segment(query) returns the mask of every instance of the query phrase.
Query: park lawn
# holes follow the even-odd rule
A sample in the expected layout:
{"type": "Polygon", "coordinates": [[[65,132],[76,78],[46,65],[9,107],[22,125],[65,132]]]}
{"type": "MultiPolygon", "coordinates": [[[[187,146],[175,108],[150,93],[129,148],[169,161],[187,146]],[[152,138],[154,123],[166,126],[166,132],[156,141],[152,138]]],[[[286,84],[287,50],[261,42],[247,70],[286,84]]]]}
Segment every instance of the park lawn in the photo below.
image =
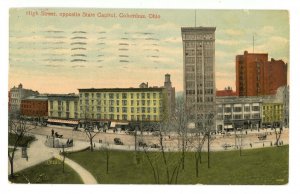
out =
{"type": "MultiPolygon", "coordinates": [[[[288,146],[276,147],[256,149],[246,150],[242,150],[242,156],[240,156],[238,151],[211,152],[210,157],[210,167],[208,170],[207,153],[202,153],[202,162],[199,168],[199,178],[195,174],[195,164],[194,153],[188,152],[186,153],[184,170],[179,170],[178,180],[177,184],[216,184],[221,185],[225,184],[246,185],[279,185],[288,183],[288,146]]],[[[155,184],[153,173],[145,153],[141,152],[137,154],[141,161],[137,164],[135,157],[135,153],[131,151],[122,151],[110,150],[109,171],[106,175],[106,151],[95,151],[93,152],[87,151],[69,154],[67,157],[75,161],[92,173],[99,183],[104,184],[155,184]]],[[[167,184],[166,169],[160,152],[149,152],[152,162],[156,156],[157,162],[153,162],[156,169],[159,169],[160,184],[167,184]]],[[[179,158],[180,153],[166,153],[171,174],[179,158]]]]}
{"type": "Polygon", "coordinates": [[[65,164],[65,171],[63,174],[62,169],[62,162],[59,160],[54,158],[23,170],[14,174],[16,175],[13,179],[11,178],[8,179],[13,183],[27,183],[29,182],[25,179],[27,178],[31,184],[35,183],[48,184],[82,184],[83,182],[80,177],[72,168],[65,164]]]}
{"type": "MultiPolygon", "coordinates": [[[[30,135],[28,136],[24,136],[20,142],[19,142],[17,146],[20,147],[25,147],[29,145],[29,144],[35,140],[36,140],[34,136],[30,135]]],[[[9,133],[8,136],[8,142],[10,146],[14,146],[14,144],[16,141],[17,135],[12,133],[9,133]]]]}

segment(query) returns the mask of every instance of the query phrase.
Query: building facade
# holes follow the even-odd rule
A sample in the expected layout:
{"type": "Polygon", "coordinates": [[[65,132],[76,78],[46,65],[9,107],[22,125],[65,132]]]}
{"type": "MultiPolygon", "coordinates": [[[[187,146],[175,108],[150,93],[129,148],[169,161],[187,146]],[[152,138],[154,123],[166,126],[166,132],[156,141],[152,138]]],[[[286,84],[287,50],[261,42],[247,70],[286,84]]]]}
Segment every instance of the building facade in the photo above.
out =
{"type": "Polygon", "coordinates": [[[80,119],[89,119],[97,121],[159,121],[163,120],[167,113],[167,93],[165,89],[156,87],[158,88],[101,88],[97,89],[93,88],[87,89],[79,89],[79,101],[80,119]]]}
{"type": "Polygon", "coordinates": [[[9,107],[10,109],[9,111],[13,113],[16,112],[20,112],[21,106],[21,100],[25,98],[30,96],[34,96],[40,94],[36,91],[34,91],[30,89],[24,89],[22,84],[19,84],[18,87],[14,87],[10,89],[9,107]]]}
{"type": "Polygon", "coordinates": [[[208,118],[210,114],[214,114],[215,110],[215,42],[215,27],[182,27],[181,30],[182,34],[183,48],[183,63],[184,97],[186,108],[191,112],[193,119],[204,118],[208,118]]]}
{"type": "Polygon", "coordinates": [[[24,116],[32,118],[41,120],[42,119],[46,119],[48,116],[48,100],[47,96],[31,96],[21,100],[21,115],[24,116]]]}
{"type": "Polygon", "coordinates": [[[261,107],[263,100],[261,97],[246,97],[230,96],[225,97],[216,97],[217,116],[216,127],[218,131],[227,130],[231,130],[235,127],[236,128],[256,128],[260,126],[261,122],[261,107]]]}
{"type": "Polygon", "coordinates": [[[277,60],[271,59],[271,61],[268,61],[268,53],[248,53],[246,50],[243,55],[236,55],[236,88],[238,96],[251,96],[272,95],[276,94],[277,89],[282,86],[287,86],[287,64],[281,60],[277,60]]]}
{"type": "Polygon", "coordinates": [[[274,126],[281,126],[283,123],[284,119],[283,104],[281,103],[263,103],[262,106],[262,115],[261,120],[262,118],[262,123],[264,126],[269,125],[276,127],[274,126]]]}
{"type": "Polygon", "coordinates": [[[78,124],[79,118],[80,120],[80,115],[78,107],[79,96],[74,94],[50,94],[52,95],[48,95],[48,123],[69,124],[78,124]]]}

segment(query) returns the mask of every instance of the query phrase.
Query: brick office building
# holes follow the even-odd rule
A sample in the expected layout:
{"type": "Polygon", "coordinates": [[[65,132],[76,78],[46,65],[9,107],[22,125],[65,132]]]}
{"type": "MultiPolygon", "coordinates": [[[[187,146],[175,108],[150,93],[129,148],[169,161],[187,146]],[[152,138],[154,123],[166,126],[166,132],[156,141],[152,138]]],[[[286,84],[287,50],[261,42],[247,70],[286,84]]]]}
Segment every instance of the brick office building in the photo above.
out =
{"type": "Polygon", "coordinates": [[[238,96],[252,96],[271,95],[275,94],[278,88],[282,86],[287,86],[287,64],[281,60],[277,60],[271,59],[271,61],[268,61],[268,53],[249,53],[245,50],[244,55],[236,55],[236,88],[238,96]]]}
{"type": "Polygon", "coordinates": [[[48,117],[48,97],[44,96],[31,96],[21,100],[21,115],[32,118],[37,118],[39,119],[48,117]]]}

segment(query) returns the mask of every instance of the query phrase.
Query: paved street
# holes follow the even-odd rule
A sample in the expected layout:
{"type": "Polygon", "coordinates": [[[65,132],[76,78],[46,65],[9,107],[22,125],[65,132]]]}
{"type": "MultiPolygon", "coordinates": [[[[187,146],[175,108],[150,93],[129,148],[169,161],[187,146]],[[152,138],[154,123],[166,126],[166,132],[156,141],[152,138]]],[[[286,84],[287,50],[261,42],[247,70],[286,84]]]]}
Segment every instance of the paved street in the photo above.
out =
{"type": "MultiPolygon", "coordinates": [[[[135,137],[132,135],[125,134],[125,132],[119,132],[113,133],[111,130],[106,133],[101,132],[95,136],[94,141],[96,148],[109,145],[110,148],[115,149],[130,150],[134,150],[135,137]],[[118,145],[114,145],[114,138],[120,138],[124,145],[122,146],[118,145]],[[102,143],[98,143],[100,139],[102,143]]],[[[242,149],[250,149],[264,147],[268,147],[273,146],[276,140],[274,130],[268,129],[260,129],[259,131],[255,130],[248,130],[243,132],[242,145],[242,149]],[[259,140],[258,136],[263,134],[267,134],[265,140],[259,140]]],[[[84,131],[73,131],[72,128],[52,126],[46,127],[39,127],[30,132],[34,134],[47,135],[51,135],[51,129],[54,129],[58,134],[62,134],[64,138],[74,139],[75,144],[79,142],[84,142],[88,143],[88,139],[84,131]]],[[[215,137],[211,144],[211,151],[223,151],[224,149],[223,144],[231,145],[226,150],[234,149],[240,145],[240,138],[235,138],[234,132],[231,132],[226,135],[219,134],[214,136],[215,137]]],[[[164,143],[166,144],[167,150],[178,150],[178,138],[175,132],[169,136],[164,138],[164,143]]],[[[154,143],[159,144],[159,137],[144,132],[143,136],[139,135],[137,137],[137,141],[142,140],[149,145],[154,143]]],[[[280,141],[283,141],[283,144],[289,144],[289,129],[285,127],[281,136],[280,141]]],[[[206,142],[203,147],[203,151],[207,149],[206,142]]],[[[237,130],[236,134],[238,135],[241,133],[237,130]]],[[[193,146],[192,144],[190,149],[193,150],[193,146]]],[[[196,142],[194,139],[194,145],[196,142]]]]}

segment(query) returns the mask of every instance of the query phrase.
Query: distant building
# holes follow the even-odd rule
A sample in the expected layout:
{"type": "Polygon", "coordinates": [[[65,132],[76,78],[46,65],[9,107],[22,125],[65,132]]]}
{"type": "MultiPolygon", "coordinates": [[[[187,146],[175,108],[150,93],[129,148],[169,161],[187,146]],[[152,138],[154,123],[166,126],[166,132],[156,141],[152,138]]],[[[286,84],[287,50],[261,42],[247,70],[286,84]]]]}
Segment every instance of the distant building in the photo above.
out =
{"type": "Polygon", "coordinates": [[[175,111],[175,87],[172,87],[171,76],[170,74],[165,74],[165,78],[164,87],[167,93],[168,103],[167,101],[168,107],[168,116],[174,115],[175,111]]]}
{"type": "Polygon", "coordinates": [[[192,115],[193,119],[199,120],[197,119],[209,118],[211,114],[215,114],[215,97],[216,93],[215,88],[215,33],[216,27],[182,27],[181,29],[183,45],[183,78],[184,98],[186,107],[192,115]]]}
{"type": "Polygon", "coordinates": [[[279,87],[287,85],[287,73],[288,65],[281,60],[277,60],[271,59],[271,61],[268,61],[268,53],[249,53],[245,50],[244,55],[236,55],[236,88],[238,96],[255,96],[270,95],[274,95],[279,87]]]}
{"type": "Polygon", "coordinates": [[[29,118],[41,120],[46,119],[48,116],[48,98],[47,96],[43,96],[39,95],[41,96],[31,96],[21,100],[21,115],[29,118]]]}
{"type": "Polygon", "coordinates": [[[226,86],[224,90],[218,90],[216,91],[216,95],[217,97],[226,96],[237,96],[237,93],[236,92],[232,90],[232,88],[228,86],[227,88],[226,86]]]}
{"type": "Polygon", "coordinates": [[[22,84],[18,84],[20,85],[17,87],[14,86],[14,87],[10,89],[10,95],[9,102],[10,112],[14,113],[16,112],[20,112],[21,104],[21,100],[25,98],[30,96],[34,96],[39,94],[38,91],[34,91],[30,89],[24,89],[22,84]]]}

